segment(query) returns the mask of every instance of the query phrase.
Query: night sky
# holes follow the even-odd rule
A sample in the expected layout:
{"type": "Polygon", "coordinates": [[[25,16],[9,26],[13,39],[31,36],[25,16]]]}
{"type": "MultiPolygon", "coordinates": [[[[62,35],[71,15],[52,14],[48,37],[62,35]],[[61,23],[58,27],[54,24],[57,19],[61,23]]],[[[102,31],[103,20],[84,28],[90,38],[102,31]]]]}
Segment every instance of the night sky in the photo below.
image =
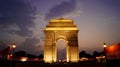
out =
{"type": "Polygon", "coordinates": [[[17,46],[16,51],[21,50],[23,50],[27,52],[28,53],[39,55],[39,54],[43,54],[44,46],[44,33],[43,31],[48,23],[50,19],[59,18],[57,17],[62,17],[74,20],[74,22],[77,26],[79,30],[78,38],[79,44],[79,49],[80,51],[84,50],[88,53],[92,53],[94,51],[102,51],[103,49],[102,44],[105,43],[109,46],[110,45],[120,42],[120,0],[0,0],[0,50],[4,48],[6,48],[4,47],[13,43],[16,43],[17,46]]]}

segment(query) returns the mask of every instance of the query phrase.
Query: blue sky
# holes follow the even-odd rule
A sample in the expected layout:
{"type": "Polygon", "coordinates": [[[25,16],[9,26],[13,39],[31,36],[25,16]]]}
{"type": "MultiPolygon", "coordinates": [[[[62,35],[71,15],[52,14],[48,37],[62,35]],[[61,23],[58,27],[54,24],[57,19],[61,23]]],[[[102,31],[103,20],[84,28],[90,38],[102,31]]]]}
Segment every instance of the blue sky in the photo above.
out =
{"type": "Polygon", "coordinates": [[[120,42],[120,38],[119,34],[120,34],[119,28],[120,30],[119,24],[120,26],[120,3],[119,5],[120,1],[118,0],[0,0],[0,41],[6,43],[4,44],[9,45],[13,43],[16,43],[17,47],[16,50],[25,50],[26,52],[39,55],[41,53],[43,53],[44,45],[44,33],[43,31],[45,27],[48,23],[50,19],[61,17],[62,17],[74,20],[74,22],[77,26],[79,30],[78,37],[79,45],[79,49],[80,51],[84,50],[89,53],[91,53],[96,50],[97,51],[101,51],[103,50],[102,45],[105,42],[108,46],[116,43],[120,42]]]}

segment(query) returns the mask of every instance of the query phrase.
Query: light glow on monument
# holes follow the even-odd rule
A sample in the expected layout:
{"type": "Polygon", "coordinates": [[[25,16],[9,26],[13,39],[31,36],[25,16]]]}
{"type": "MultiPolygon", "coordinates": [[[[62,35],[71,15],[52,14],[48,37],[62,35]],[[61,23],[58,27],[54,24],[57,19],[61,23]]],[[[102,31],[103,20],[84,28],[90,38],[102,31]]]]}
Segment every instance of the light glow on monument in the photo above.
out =
{"type": "Polygon", "coordinates": [[[73,20],[63,19],[65,18],[61,18],[57,19],[54,19],[49,21],[49,23],[46,27],[44,31],[45,33],[45,39],[44,54],[44,60],[46,63],[50,63],[55,62],[58,60],[61,60],[57,58],[57,40],[61,39],[65,40],[66,48],[66,61],[69,62],[78,62],[79,58],[78,45],[78,29],[76,25],[74,25],[73,20]]]}
{"type": "Polygon", "coordinates": [[[68,28],[64,27],[66,28],[62,27],[63,28],[60,27],[58,28],[47,28],[44,30],[62,30],[60,29],[65,30],[79,30],[76,28],[68,28]]]}

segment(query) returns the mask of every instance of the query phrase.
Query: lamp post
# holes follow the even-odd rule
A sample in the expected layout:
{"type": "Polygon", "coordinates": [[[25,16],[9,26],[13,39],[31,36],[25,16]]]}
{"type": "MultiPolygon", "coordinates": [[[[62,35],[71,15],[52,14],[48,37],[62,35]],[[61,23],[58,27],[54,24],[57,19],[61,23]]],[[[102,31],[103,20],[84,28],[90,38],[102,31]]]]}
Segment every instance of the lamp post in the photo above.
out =
{"type": "Polygon", "coordinates": [[[106,49],[105,48],[107,47],[105,42],[103,45],[104,52],[103,50],[104,58],[105,66],[103,67],[106,67],[106,60],[107,62],[106,57],[106,49]]]}
{"type": "Polygon", "coordinates": [[[11,46],[12,49],[11,54],[12,56],[11,61],[11,65],[9,66],[14,67],[15,67],[14,60],[14,54],[16,46],[16,44],[14,42],[11,46]]]}
{"type": "Polygon", "coordinates": [[[104,49],[105,48],[107,47],[105,42],[103,45],[104,49]]]}
{"type": "Polygon", "coordinates": [[[15,42],[12,46],[13,51],[12,52],[12,59],[14,59],[14,54],[16,46],[15,42]]]}
{"type": "Polygon", "coordinates": [[[106,52],[105,48],[107,47],[105,42],[103,45],[104,53],[105,58],[106,56],[106,52]]]}

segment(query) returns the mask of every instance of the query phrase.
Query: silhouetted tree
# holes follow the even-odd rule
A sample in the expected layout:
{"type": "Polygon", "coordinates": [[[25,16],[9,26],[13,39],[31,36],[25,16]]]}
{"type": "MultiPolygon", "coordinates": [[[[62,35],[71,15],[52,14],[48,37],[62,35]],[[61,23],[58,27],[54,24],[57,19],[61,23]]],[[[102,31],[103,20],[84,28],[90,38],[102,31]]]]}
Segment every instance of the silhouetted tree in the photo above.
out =
{"type": "Polygon", "coordinates": [[[96,57],[101,55],[102,54],[96,51],[93,52],[93,57],[96,57]]]}
{"type": "Polygon", "coordinates": [[[105,55],[105,52],[103,51],[99,54],[104,55],[105,55]]]}
{"type": "Polygon", "coordinates": [[[43,59],[43,55],[41,53],[38,57],[38,58],[43,59]]]}
{"type": "Polygon", "coordinates": [[[79,56],[80,58],[85,57],[86,52],[85,51],[81,51],[79,54],[79,56]]]}
{"type": "Polygon", "coordinates": [[[15,56],[22,57],[28,56],[27,55],[25,51],[17,51],[19,52],[15,52],[15,56]]]}
{"type": "Polygon", "coordinates": [[[17,51],[19,52],[15,52],[15,56],[20,57],[24,57],[33,58],[37,58],[38,56],[31,54],[29,54],[24,51],[17,51]]]}
{"type": "Polygon", "coordinates": [[[82,57],[91,58],[91,55],[85,52],[86,51],[82,51],[79,53],[79,57],[82,58],[82,57]]]}
{"type": "Polygon", "coordinates": [[[30,58],[37,58],[38,56],[31,54],[27,54],[27,57],[30,58]]]}
{"type": "Polygon", "coordinates": [[[85,57],[87,58],[91,58],[92,56],[90,54],[86,53],[85,57]]]}

